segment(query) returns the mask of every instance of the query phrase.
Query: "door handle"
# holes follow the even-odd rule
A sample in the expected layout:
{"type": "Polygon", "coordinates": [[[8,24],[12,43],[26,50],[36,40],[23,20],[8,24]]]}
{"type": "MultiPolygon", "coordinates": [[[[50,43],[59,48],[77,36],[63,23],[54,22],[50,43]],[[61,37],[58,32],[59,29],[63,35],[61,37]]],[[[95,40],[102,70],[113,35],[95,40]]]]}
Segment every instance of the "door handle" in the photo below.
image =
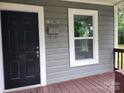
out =
{"type": "Polygon", "coordinates": [[[36,55],[38,59],[40,55],[39,49],[39,46],[36,46],[36,55]]]}

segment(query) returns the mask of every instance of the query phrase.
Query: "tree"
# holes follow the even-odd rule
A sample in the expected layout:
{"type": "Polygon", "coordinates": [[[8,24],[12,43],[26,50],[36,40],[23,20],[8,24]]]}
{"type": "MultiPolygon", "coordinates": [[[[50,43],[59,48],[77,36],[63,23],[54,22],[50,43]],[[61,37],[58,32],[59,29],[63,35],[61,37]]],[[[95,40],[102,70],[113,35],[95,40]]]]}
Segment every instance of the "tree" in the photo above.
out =
{"type": "Polygon", "coordinates": [[[119,10],[118,15],[118,43],[120,44],[124,44],[124,10],[123,12],[120,8],[119,10]]]}

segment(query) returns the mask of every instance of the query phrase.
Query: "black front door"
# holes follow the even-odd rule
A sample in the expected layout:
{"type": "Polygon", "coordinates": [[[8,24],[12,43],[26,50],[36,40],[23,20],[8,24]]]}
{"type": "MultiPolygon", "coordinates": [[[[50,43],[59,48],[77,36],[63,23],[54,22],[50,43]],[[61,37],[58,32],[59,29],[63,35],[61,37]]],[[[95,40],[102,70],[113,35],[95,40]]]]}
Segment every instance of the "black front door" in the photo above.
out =
{"type": "Polygon", "coordinates": [[[38,14],[36,13],[23,12],[7,11],[1,11],[2,29],[2,36],[3,50],[4,68],[5,84],[5,88],[7,89],[20,87],[37,84],[40,84],[40,75],[39,54],[39,46],[38,27],[38,14]]]}

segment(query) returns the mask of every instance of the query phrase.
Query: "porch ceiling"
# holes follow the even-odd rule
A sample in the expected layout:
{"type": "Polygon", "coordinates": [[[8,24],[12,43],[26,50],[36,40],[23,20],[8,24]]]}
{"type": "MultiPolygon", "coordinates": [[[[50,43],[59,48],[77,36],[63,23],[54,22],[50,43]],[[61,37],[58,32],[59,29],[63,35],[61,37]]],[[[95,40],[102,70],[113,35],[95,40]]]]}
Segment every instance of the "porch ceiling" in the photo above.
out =
{"type": "Polygon", "coordinates": [[[65,1],[77,2],[86,3],[90,3],[95,4],[108,5],[114,5],[122,3],[124,0],[62,0],[65,1]]]}
{"type": "Polygon", "coordinates": [[[120,3],[119,2],[118,7],[122,10],[124,10],[124,2],[120,3]]]}

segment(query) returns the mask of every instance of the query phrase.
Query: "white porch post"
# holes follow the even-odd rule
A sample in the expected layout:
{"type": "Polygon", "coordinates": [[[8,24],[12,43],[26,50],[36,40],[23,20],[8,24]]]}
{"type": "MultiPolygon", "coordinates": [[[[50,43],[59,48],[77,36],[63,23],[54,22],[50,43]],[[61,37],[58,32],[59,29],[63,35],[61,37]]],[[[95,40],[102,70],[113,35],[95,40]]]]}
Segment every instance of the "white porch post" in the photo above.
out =
{"type": "MultiPolygon", "coordinates": [[[[118,48],[118,6],[116,5],[114,5],[114,48],[118,48]]],[[[117,69],[117,54],[115,54],[115,66],[117,69]]]]}
{"type": "Polygon", "coordinates": [[[117,48],[118,46],[118,6],[116,4],[114,7],[114,47],[117,48]]]}

